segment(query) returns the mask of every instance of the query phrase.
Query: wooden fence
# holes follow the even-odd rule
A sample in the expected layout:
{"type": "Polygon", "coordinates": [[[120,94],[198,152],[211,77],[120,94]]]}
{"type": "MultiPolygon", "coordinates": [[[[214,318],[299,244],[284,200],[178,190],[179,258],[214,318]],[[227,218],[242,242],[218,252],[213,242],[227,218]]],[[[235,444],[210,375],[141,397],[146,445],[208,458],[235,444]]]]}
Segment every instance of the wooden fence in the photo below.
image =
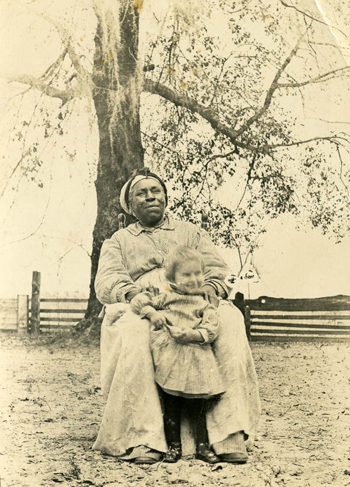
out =
{"type": "Polygon", "coordinates": [[[29,297],[26,295],[18,295],[17,298],[11,299],[0,299],[0,331],[16,331],[20,333],[27,332],[28,328],[28,319],[29,297]]]}
{"type": "Polygon", "coordinates": [[[255,300],[245,300],[245,317],[247,333],[253,341],[258,340],[321,340],[350,340],[350,296],[340,296],[312,299],[284,299],[265,297],[261,297],[255,300]]]}
{"type": "MultiPolygon", "coordinates": [[[[243,294],[237,293],[234,302],[244,314],[246,330],[249,340],[309,340],[315,339],[350,340],[350,296],[340,296],[312,299],[288,299],[261,297],[255,300],[244,300],[243,294]]],[[[69,330],[84,317],[88,299],[48,298],[41,298],[40,293],[40,285],[41,277],[39,272],[33,272],[31,300],[28,295],[20,295],[13,299],[0,299],[0,331],[9,331],[21,333],[34,333],[61,330],[69,330]]]]}
{"type": "Polygon", "coordinates": [[[87,305],[87,299],[62,299],[58,298],[56,299],[44,298],[40,300],[40,331],[50,331],[70,329],[84,317],[85,312],[87,305]]]}
{"type": "MultiPolygon", "coordinates": [[[[265,297],[244,302],[244,310],[247,335],[252,341],[303,340],[350,340],[350,297],[344,296],[335,297],[314,299],[280,299],[265,297]]],[[[48,298],[41,298],[39,302],[40,313],[39,318],[39,332],[53,332],[59,330],[70,330],[79,320],[83,319],[88,299],[48,298]]],[[[0,331],[16,332],[21,333],[33,332],[31,324],[31,301],[27,295],[20,295],[14,299],[0,299],[0,331]]]]}
{"type": "Polygon", "coordinates": [[[35,333],[62,330],[69,330],[84,317],[87,306],[88,299],[52,298],[41,298],[41,272],[34,271],[32,275],[32,292],[30,299],[28,295],[20,295],[13,299],[0,299],[0,331],[6,331],[22,333],[35,333]]]}
{"type": "Polygon", "coordinates": [[[50,332],[60,330],[69,330],[84,317],[87,304],[87,299],[51,298],[41,298],[39,302],[39,309],[36,308],[35,320],[32,319],[31,299],[26,295],[21,295],[14,299],[0,299],[0,331],[9,332],[27,333],[36,332],[50,332]]]}

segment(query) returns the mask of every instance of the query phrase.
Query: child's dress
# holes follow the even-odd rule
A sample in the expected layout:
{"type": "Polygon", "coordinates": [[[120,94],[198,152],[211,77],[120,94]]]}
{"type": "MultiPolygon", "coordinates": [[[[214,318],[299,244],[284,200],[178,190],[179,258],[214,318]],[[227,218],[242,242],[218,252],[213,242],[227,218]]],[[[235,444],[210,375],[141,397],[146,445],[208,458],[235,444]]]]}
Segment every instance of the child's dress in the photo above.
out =
{"type": "Polygon", "coordinates": [[[152,354],[155,367],[155,381],[166,393],[192,398],[208,398],[223,393],[224,389],[219,369],[211,345],[218,335],[219,327],[216,310],[212,305],[205,301],[202,295],[187,295],[181,293],[174,288],[155,297],[148,293],[142,293],[136,296],[130,303],[132,311],[144,317],[150,310],[150,306],[158,311],[166,318],[167,326],[160,329],[152,327],[150,341],[152,354]],[[199,331],[203,337],[203,341],[195,343],[179,343],[171,336],[171,329],[174,325],[183,328],[190,328],[199,331]]]}

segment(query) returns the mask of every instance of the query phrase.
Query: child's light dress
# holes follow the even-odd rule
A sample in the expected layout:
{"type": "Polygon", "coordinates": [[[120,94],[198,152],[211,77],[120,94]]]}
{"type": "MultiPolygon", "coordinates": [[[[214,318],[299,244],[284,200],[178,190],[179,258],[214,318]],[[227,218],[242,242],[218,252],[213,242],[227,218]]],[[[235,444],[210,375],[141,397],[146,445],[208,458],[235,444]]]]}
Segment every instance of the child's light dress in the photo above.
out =
{"type": "Polygon", "coordinates": [[[142,317],[146,316],[151,307],[157,310],[166,318],[167,326],[157,329],[151,328],[150,343],[155,369],[155,379],[157,383],[165,392],[175,395],[192,398],[208,398],[223,393],[224,389],[218,365],[214,353],[210,344],[215,340],[218,335],[219,327],[216,309],[204,299],[202,295],[186,295],[181,293],[172,285],[173,289],[154,297],[149,293],[141,293],[130,302],[131,310],[142,317]],[[171,335],[172,326],[195,329],[202,335],[204,341],[193,343],[179,343],[171,335]]]}

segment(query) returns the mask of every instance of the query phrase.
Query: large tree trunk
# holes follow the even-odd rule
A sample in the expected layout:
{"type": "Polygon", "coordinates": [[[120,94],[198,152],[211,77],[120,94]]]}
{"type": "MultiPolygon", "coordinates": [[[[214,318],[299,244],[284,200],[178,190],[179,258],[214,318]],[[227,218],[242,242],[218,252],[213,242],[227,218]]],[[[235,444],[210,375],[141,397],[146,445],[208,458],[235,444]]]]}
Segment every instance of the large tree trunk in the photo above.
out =
{"type": "Polygon", "coordinates": [[[98,121],[99,135],[99,155],[97,177],[95,182],[97,198],[97,217],[93,233],[93,245],[91,263],[91,271],[90,292],[88,306],[85,318],[92,322],[102,308],[95,295],[94,284],[102,242],[111,236],[118,228],[118,214],[122,211],[119,202],[119,195],[122,186],[132,171],[143,166],[143,151],[141,140],[139,108],[140,98],[139,68],[137,64],[138,44],[138,13],[131,1],[125,1],[125,9],[120,11],[120,42],[114,46],[112,52],[106,52],[106,40],[113,38],[108,31],[104,31],[99,18],[95,39],[94,76],[94,103],[98,121]],[[116,74],[116,66],[120,67],[120,72],[116,74]]]}

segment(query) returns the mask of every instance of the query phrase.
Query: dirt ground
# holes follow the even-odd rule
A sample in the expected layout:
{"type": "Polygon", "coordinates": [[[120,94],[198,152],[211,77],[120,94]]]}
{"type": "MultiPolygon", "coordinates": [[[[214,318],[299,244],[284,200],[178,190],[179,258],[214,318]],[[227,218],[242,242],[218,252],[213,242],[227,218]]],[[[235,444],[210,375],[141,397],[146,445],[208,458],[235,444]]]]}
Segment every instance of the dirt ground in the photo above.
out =
{"type": "Polygon", "coordinates": [[[86,486],[111,487],[184,485],[189,487],[206,486],[234,486],[253,487],[278,486],[315,487],[327,485],[337,487],[350,486],[350,389],[349,384],[350,362],[350,343],[285,343],[281,344],[253,343],[252,348],[260,382],[261,397],[263,410],[258,434],[251,448],[248,465],[235,466],[223,463],[211,466],[192,458],[186,458],[173,465],[162,463],[150,466],[138,466],[105,456],[91,449],[102,414],[103,402],[99,386],[99,349],[95,346],[50,345],[12,336],[0,335],[0,363],[1,371],[0,394],[0,469],[0,487],[53,486],[86,486]]]}

